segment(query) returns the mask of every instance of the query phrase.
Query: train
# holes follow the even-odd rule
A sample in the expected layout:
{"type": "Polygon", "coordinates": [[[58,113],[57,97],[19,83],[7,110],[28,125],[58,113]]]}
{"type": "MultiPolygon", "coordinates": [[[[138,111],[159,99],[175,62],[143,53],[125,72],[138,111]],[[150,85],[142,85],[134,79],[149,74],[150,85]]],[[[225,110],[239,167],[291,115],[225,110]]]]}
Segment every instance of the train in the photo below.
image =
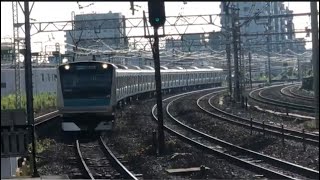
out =
{"type": "MultiPolygon", "coordinates": [[[[93,132],[109,131],[112,130],[115,122],[115,110],[118,105],[125,100],[139,95],[148,93],[151,94],[155,92],[155,72],[153,68],[148,68],[144,69],[138,68],[129,68],[102,61],[77,61],[59,65],[57,68],[57,103],[58,109],[62,117],[62,130],[65,132],[84,132],[88,131],[93,132]]],[[[226,72],[222,69],[210,67],[206,68],[199,68],[193,67],[188,69],[178,68],[171,69],[165,68],[161,68],[162,90],[180,89],[193,87],[206,86],[220,86],[226,78],[226,72]]]]}
{"type": "MultiPolygon", "coordinates": [[[[43,93],[50,93],[55,94],[57,89],[57,71],[55,67],[33,67],[32,70],[33,93],[35,95],[43,93]]],[[[14,94],[15,90],[15,69],[11,67],[1,67],[1,97],[6,96],[12,94],[14,94]]],[[[20,69],[20,89],[23,94],[24,94],[25,90],[25,71],[24,69],[20,69]]]]}

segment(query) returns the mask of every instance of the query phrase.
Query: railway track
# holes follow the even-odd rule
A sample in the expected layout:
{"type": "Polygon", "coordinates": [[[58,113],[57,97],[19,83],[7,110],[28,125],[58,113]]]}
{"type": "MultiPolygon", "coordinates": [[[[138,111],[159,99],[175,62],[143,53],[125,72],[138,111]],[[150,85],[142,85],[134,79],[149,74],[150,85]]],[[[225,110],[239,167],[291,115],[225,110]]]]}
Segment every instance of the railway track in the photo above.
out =
{"type": "Polygon", "coordinates": [[[290,140],[294,140],[299,142],[306,143],[312,145],[318,146],[319,144],[319,135],[312,134],[310,133],[306,133],[303,131],[298,131],[272,125],[264,124],[264,122],[262,122],[256,121],[231,114],[221,110],[212,104],[212,100],[216,95],[211,96],[207,101],[210,106],[215,112],[213,112],[200,105],[200,101],[204,99],[206,97],[219,92],[213,92],[215,93],[210,93],[203,96],[198,99],[197,102],[198,107],[205,112],[216,118],[227,122],[233,124],[249,129],[283,138],[290,140]]]}
{"type": "Polygon", "coordinates": [[[60,116],[59,111],[57,110],[55,111],[53,111],[43,115],[39,116],[34,119],[35,122],[35,126],[37,126],[46,122],[50,121],[50,120],[59,116],[60,116]]]}
{"type": "Polygon", "coordinates": [[[93,179],[133,179],[138,180],[116,157],[105,143],[102,137],[100,137],[99,142],[93,143],[80,144],[78,139],[76,142],[76,151],[82,165],[83,173],[82,173],[84,178],[93,179]]]}
{"type": "Polygon", "coordinates": [[[310,113],[314,113],[315,112],[314,107],[303,105],[292,103],[285,102],[277,100],[263,96],[262,93],[265,90],[269,88],[277,87],[278,86],[283,86],[281,85],[275,85],[277,86],[272,86],[265,88],[261,88],[254,90],[249,93],[249,98],[257,102],[259,102],[264,104],[268,104],[277,107],[283,107],[281,108],[296,110],[310,113]]]}
{"type": "Polygon", "coordinates": [[[314,99],[314,98],[306,96],[301,95],[294,92],[294,91],[292,90],[296,88],[300,86],[298,85],[293,85],[285,87],[280,90],[281,94],[289,97],[294,98],[300,99],[306,101],[313,101],[314,99]]]}
{"type": "MultiPolygon", "coordinates": [[[[190,127],[182,123],[177,119],[172,116],[169,110],[170,105],[176,100],[183,97],[188,94],[202,91],[196,91],[194,92],[184,93],[179,95],[173,96],[163,100],[163,101],[167,101],[173,98],[167,105],[166,111],[168,115],[172,121],[166,121],[164,128],[171,134],[176,136],[185,142],[188,143],[209,153],[214,154],[225,159],[231,163],[250,170],[260,175],[262,175],[268,178],[285,179],[293,179],[300,178],[298,179],[311,178],[319,178],[319,172],[311,169],[294,164],[278,159],[255,152],[251,150],[240,147],[211,136],[190,127]]],[[[152,113],[155,120],[157,120],[155,114],[156,104],[152,109],[152,113]]]]}

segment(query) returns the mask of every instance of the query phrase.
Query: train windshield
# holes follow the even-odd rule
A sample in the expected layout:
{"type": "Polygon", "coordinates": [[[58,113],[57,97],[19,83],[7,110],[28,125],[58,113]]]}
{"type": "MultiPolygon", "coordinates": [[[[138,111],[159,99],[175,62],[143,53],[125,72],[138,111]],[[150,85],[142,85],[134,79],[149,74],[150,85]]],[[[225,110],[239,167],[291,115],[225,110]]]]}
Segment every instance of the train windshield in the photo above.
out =
{"type": "Polygon", "coordinates": [[[66,70],[65,68],[60,67],[60,78],[62,87],[63,97],[67,99],[73,99],[77,98],[81,99],[106,97],[111,94],[112,76],[112,67],[105,69],[100,68],[101,64],[96,65],[98,66],[70,66],[70,69],[66,70]]]}

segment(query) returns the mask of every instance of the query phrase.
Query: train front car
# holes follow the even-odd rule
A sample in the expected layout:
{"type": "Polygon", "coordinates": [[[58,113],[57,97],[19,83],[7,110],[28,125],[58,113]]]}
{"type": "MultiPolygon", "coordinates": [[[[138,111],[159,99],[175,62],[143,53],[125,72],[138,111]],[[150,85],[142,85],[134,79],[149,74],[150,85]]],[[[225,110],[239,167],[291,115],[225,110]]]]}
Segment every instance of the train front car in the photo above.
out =
{"type": "Polygon", "coordinates": [[[62,130],[66,132],[75,131],[91,131],[89,132],[112,130],[114,119],[114,108],[116,103],[115,90],[115,67],[111,64],[103,62],[76,62],[72,63],[64,64],[58,67],[58,85],[57,102],[59,110],[63,117],[62,130]]]}

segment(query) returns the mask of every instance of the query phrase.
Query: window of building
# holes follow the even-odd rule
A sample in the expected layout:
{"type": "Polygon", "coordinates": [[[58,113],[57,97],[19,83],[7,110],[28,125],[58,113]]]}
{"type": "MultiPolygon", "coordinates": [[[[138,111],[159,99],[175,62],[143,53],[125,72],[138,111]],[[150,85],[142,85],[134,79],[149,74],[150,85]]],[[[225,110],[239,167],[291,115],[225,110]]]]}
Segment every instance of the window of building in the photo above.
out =
{"type": "Polygon", "coordinates": [[[42,75],[42,80],[44,83],[44,74],[42,72],[41,77],[42,75]]]}
{"type": "Polygon", "coordinates": [[[6,88],[6,83],[4,82],[5,83],[1,82],[1,88],[6,88]]]}
{"type": "Polygon", "coordinates": [[[47,74],[48,77],[48,81],[50,81],[50,74],[47,74]]]}

